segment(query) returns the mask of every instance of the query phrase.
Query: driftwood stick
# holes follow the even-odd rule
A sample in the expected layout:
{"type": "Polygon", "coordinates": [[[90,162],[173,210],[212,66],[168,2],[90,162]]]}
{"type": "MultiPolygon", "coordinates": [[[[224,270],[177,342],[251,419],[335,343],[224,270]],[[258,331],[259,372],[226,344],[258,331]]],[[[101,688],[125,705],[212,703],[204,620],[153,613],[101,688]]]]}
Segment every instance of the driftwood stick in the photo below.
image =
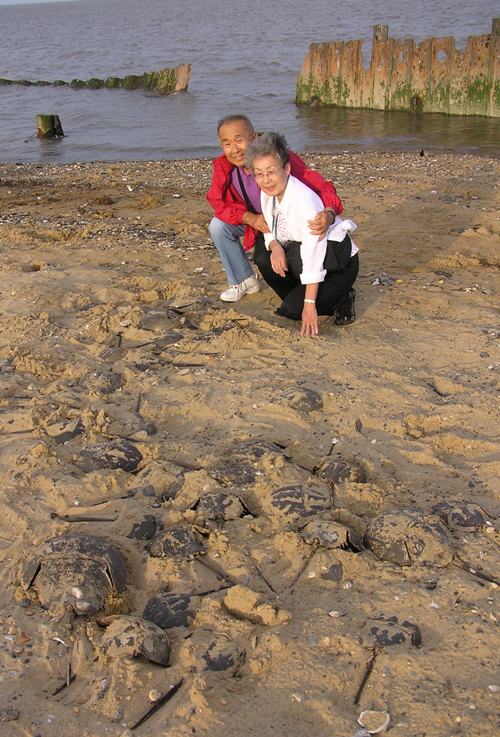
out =
{"type": "Polygon", "coordinates": [[[306,569],[315,554],[320,546],[316,542],[312,547],[311,551],[304,562],[300,569],[294,578],[291,583],[289,583],[286,589],[292,589],[298,581],[306,569]]]}
{"type": "Polygon", "coordinates": [[[496,585],[500,585],[500,580],[493,577],[491,577],[486,574],[479,571],[468,563],[460,559],[453,561],[453,564],[457,567],[467,572],[481,580],[486,582],[495,583],[496,585]]]}
{"type": "Polygon", "coordinates": [[[115,522],[117,518],[99,517],[88,516],[82,515],[61,515],[53,511],[50,515],[51,519],[57,519],[66,522],[115,522]]]}
{"type": "Polygon", "coordinates": [[[181,678],[178,682],[171,687],[137,722],[129,729],[134,730],[144,723],[151,717],[166,703],[174,696],[183,684],[183,679],[181,678]]]}
{"type": "Polygon", "coordinates": [[[364,672],[359,686],[354,697],[353,702],[354,706],[358,704],[369,677],[371,673],[376,659],[380,652],[381,652],[382,648],[379,644],[375,644],[373,648],[372,653],[369,659],[366,664],[364,672]]]}

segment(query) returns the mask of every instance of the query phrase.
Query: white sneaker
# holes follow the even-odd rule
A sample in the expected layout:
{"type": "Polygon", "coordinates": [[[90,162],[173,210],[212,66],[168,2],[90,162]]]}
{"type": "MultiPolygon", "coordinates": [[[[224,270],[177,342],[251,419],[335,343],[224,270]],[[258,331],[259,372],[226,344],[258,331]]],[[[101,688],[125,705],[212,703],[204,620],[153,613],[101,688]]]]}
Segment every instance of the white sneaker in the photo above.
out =
{"type": "Polygon", "coordinates": [[[260,287],[259,280],[254,275],[246,279],[239,284],[230,286],[230,287],[220,294],[220,300],[228,302],[234,302],[238,301],[246,294],[252,294],[260,291],[260,287]]]}

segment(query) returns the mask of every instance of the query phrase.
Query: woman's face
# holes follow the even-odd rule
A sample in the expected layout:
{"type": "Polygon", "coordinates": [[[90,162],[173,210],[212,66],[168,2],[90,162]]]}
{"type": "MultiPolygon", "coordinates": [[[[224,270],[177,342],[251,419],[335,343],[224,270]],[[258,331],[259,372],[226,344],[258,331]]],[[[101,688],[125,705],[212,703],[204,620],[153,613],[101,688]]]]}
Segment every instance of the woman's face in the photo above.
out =
{"type": "Polygon", "coordinates": [[[273,154],[254,158],[253,167],[253,173],[256,181],[261,190],[270,196],[274,196],[280,199],[283,195],[286,188],[288,177],[290,173],[290,164],[288,163],[283,167],[277,158],[273,154]]]}

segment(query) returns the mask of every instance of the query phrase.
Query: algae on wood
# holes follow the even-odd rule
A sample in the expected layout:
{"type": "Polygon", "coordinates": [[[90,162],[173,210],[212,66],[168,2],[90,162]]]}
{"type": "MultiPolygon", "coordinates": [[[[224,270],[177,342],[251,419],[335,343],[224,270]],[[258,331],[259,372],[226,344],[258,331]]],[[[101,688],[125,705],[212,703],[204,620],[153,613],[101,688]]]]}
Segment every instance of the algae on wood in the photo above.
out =
{"type": "Polygon", "coordinates": [[[175,92],[187,90],[190,79],[191,65],[183,64],[173,68],[164,68],[158,71],[148,72],[141,75],[131,75],[121,78],[115,76],[104,79],[94,78],[87,80],[74,79],[69,82],[58,80],[51,82],[40,80],[36,81],[22,80],[12,80],[0,78],[0,85],[8,85],[15,84],[25,86],[67,86],[73,89],[112,89],[121,88],[129,90],[146,89],[161,95],[168,95],[175,92]]]}
{"type": "Polygon", "coordinates": [[[455,39],[451,37],[425,39],[418,44],[412,38],[400,40],[389,37],[388,26],[381,24],[374,27],[371,63],[367,70],[362,63],[362,40],[311,43],[296,85],[296,104],[303,104],[381,110],[436,112],[448,114],[500,117],[500,19],[493,19],[491,34],[469,37],[463,52],[456,49],[455,39]]]}
{"type": "Polygon", "coordinates": [[[54,114],[38,114],[36,122],[37,128],[37,137],[42,138],[64,137],[64,134],[60,120],[58,115],[54,114]]]}

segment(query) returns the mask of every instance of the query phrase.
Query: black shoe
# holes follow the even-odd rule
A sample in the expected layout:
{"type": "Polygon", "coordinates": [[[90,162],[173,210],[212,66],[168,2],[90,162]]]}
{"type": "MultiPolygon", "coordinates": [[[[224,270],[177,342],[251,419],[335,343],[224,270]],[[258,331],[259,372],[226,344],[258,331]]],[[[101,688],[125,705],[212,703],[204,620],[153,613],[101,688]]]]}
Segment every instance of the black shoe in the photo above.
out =
{"type": "Polygon", "coordinates": [[[355,312],[355,289],[350,289],[346,295],[342,303],[337,308],[335,315],[334,322],[336,325],[345,326],[353,323],[356,319],[355,312]]]}

